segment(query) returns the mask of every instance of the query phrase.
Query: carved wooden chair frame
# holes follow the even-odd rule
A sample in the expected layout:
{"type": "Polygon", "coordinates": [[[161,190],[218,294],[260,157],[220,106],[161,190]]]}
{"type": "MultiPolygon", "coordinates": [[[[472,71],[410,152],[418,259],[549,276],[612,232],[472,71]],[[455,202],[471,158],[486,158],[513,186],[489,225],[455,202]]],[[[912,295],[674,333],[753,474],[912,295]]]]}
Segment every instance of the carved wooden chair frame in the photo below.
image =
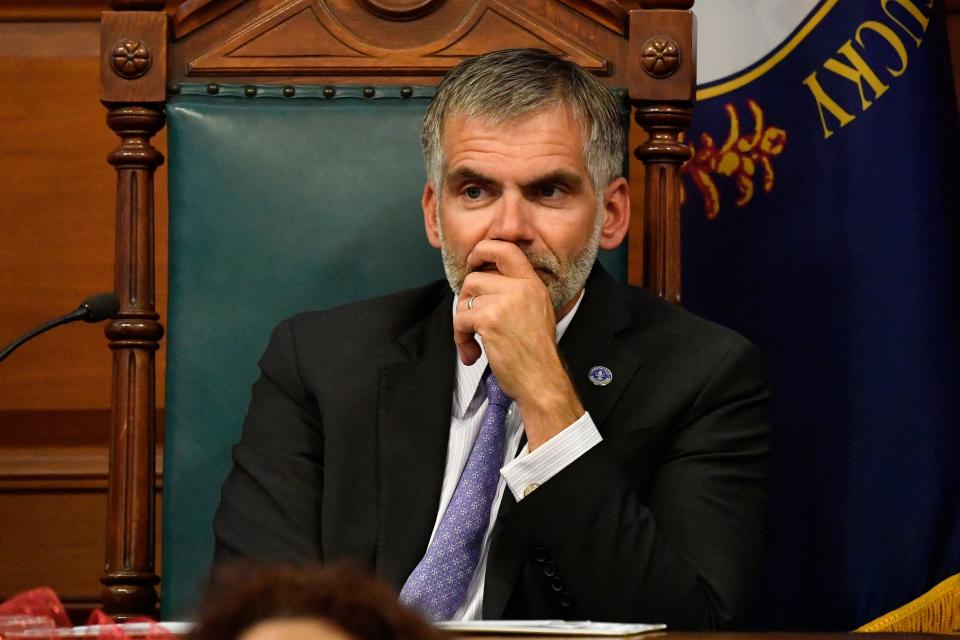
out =
{"type": "Polygon", "coordinates": [[[692,118],[695,75],[693,0],[219,0],[185,0],[171,10],[165,0],[112,0],[101,21],[101,101],[107,109],[107,123],[121,141],[108,158],[117,175],[115,287],[122,309],[105,331],[113,354],[112,417],[106,555],[102,602],[106,611],[121,618],[153,613],[157,603],[155,560],[155,354],[164,332],[154,301],[154,171],[165,160],[150,140],[164,125],[164,101],[180,82],[206,82],[214,93],[218,82],[294,84],[436,84],[445,71],[467,56],[495,49],[539,43],[572,58],[611,86],[627,88],[635,120],[646,134],[631,135],[630,147],[642,164],[631,168],[635,178],[644,173],[642,204],[632,211],[628,277],[674,303],[680,301],[680,166],[690,155],[681,135],[692,118]],[[333,49],[289,57],[266,49],[255,57],[231,55],[248,42],[303,11],[309,28],[324,29],[333,49]],[[386,48],[354,33],[339,19],[348,14],[353,23],[396,33],[441,33],[416,43],[386,48]]]}

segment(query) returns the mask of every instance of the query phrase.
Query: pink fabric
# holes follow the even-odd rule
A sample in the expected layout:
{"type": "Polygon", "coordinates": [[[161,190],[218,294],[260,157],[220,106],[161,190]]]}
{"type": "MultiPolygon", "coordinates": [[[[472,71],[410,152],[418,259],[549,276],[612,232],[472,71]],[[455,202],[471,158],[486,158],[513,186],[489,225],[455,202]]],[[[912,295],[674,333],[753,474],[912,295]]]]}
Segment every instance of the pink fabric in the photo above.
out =
{"type": "MultiPolygon", "coordinates": [[[[54,591],[47,586],[16,594],[0,605],[0,616],[12,616],[16,615],[45,617],[53,620],[57,627],[70,627],[71,623],[62,603],[54,591]]],[[[146,625],[146,631],[132,636],[127,634],[120,625],[100,609],[96,609],[90,615],[87,624],[101,627],[97,639],[100,640],[125,640],[130,637],[147,640],[172,640],[176,636],[147,616],[138,617],[129,621],[133,623],[142,623],[146,625]]],[[[70,636],[56,636],[61,639],[70,636]]]]}

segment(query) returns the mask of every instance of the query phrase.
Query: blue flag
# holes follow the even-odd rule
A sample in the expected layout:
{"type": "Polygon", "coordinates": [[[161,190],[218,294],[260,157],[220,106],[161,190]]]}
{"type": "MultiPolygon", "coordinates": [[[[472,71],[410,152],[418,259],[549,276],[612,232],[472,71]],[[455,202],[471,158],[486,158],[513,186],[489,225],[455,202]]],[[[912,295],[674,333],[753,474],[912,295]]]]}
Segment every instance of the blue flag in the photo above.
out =
{"type": "Polygon", "coordinates": [[[696,154],[684,168],[683,251],[684,304],[693,311],[740,331],[764,350],[773,386],[771,479],[767,551],[750,625],[762,628],[850,630],[915,598],[960,569],[960,259],[960,172],[957,118],[940,0],[702,0],[697,5],[701,68],[697,110],[688,139],[696,154]]]}

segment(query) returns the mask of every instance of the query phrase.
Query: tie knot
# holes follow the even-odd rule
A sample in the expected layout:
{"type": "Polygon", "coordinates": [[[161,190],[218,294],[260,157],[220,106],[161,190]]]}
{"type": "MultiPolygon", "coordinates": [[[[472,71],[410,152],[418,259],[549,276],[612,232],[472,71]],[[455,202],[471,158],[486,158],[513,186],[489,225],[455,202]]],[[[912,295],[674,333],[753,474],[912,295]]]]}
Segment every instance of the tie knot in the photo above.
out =
{"type": "Polygon", "coordinates": [[[483,378],[489,403],[508,409],[513,400],[504,393],[492,371],[488,368],[483,378]]]}

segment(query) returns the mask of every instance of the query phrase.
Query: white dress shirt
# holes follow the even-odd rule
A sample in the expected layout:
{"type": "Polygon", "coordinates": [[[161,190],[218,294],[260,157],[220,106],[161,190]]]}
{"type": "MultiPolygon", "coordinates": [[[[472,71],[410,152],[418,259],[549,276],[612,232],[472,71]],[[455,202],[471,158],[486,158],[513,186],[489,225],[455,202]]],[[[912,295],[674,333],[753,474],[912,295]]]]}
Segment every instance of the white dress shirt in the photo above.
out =
{"type": "MultiPolygon", "coordinates": [[[[526,445],[517,453],[524,428],[516,403],[511,403],[505,424],[506,440],[504,459],[477,568],[468,589],[465,601],[454,615],[453,620],[473,620],[482,618],[483,588],[490,542],[490,536],[504,491],[508,487],[518,502],[528,493],[547,481],[602,440],[600,435],[589,414],[585,412],[580,418],[531,453],[526,445]]],[[[481,353],[479,359],[471,366],[464,365],[458,358],[446,463],[438,511],[431,540],[450,501],[475,440],[488,402],[480,380],[488,364],[485,354],[481,353]]],[[[576,305],[557,323],[556,336],[558,342],[578,310],[584,295],[582,291],[576,305]]],[[[453,309],[455,315],[458,299],[455,295],[453,309]]]]}

